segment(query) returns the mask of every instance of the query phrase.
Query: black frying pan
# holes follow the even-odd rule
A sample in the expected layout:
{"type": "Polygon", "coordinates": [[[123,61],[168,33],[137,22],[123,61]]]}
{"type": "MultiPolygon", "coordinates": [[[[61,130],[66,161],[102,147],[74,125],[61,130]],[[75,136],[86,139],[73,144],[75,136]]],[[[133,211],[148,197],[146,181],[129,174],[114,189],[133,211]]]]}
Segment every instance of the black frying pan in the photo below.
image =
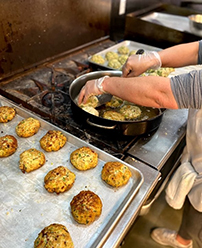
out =
{"type": "Polygon", "coordinates": [[[115,130],[122,133],[124,135],[133,136],[140,135],[151,132],[158,128],[162,120],[163,113],[166,109],[154,109],[156,115],[150,119],[142,120],[117,121],[105,119],[101,117],[95,116],[87,112],[81,108],[77,104],[77,98],[81,89],[85,83],[89,80],[99,78],[107,75],[109,76],[120,77],[123,73],[120,71],[97,71],[95,72],[87,73],[75,79],[71,84],[69,89],[69,93],[71,100],[71,105],[73,113],[78,117],[80,121],[85,122],[89,125],[96,127],[100,129],[111,130],[115,130]]]}

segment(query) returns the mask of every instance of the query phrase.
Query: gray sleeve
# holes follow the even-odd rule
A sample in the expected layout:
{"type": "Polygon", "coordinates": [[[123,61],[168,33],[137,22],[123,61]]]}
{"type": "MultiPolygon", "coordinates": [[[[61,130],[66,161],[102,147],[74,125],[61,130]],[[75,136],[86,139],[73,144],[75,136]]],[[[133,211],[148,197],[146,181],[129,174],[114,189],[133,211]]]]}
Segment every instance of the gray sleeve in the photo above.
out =
{"type": "Polygon", "coordinates": [[[176,101],[180,109],[185,108],[189,108],[200,109],[202,106],[202,70],[194,70],[189,73],[185,74],[182,74],[171,78],[171,88],[176,101]]]}
{"type": "MultiPolygon", "coordinates": [[[[185,74],[179,75],[172,78],[171,79],[171,88],[178,105],[179,108],[191,108],[200,109],[202,106],[202,70],[195,70],[187,74],[185,74]]],[[[199,41],[198,63],[198,64],[202,64],[202,40],[199,41]]]]}

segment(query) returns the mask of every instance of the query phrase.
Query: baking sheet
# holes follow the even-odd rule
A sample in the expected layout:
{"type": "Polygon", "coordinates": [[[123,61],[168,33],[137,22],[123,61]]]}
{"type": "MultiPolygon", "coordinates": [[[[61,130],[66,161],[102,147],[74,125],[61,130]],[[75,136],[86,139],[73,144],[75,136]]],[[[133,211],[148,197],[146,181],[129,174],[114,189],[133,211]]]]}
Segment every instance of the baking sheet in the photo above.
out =
{"type": "MultiPolygon", "coordinates": [[[[130,52],[134,50],[137,51],[139,49],[144,49],[146,51],[158,51],[162,49],[155,47],[140,43],[132,41],[126,40],[124,41],[119,43],[104,50],[100,52],[96,53],[96,55],[101,55],[104,59],[107,52],[118,52],[118,48],[122,46],[125,46],[129,48],[130,52]]],[[[92,56],[91,55],[88,59],[89,63],[98,68],[105,69],[116,70],[108,66],[108,61],[105,61],[105,63],[103,65],[96,63],[92,61],[91,60],[92,56]]],[[[120,69],[121,71],[121,68],[120,69]]]]}
{"type": "Polygon", "coordinates": [[[140,18],[142,20],[146,21],[160,25],[170,28],[180,31],[184,32],[185,31],[191,33],[190,27],[189,25],[189,21],[188,17],[181,16],[177,15],[162,13],[158,12],[154,12],[140,18]]]}
{"type": "Polygon", "coordinates": [[[8,134],[15,136],[18,141],[18,148],[16,152],[9,157],[0,159],[0,247],[3,248],[13,247],[18,248],[28,248],[33,247],[34,241],[41,230],[45,227],[53,223],[59,223],[66,226],[73,240],[75,248],[83,248],[102,247],[102,245],[137,192],[143,182],[143,176],[140,171],[128,164],[83,141],[59,128],[47,122],[19,107],[3,97],[0,97],[0,106],[5,105],[15,107],[17,114],[15,118],[9,123],[0,123],[1,136],[8,134]],[[76,223],[71,215],[70,202],[74,196],[82,190],[90,190],[99,195],[103,204],[102,214],[95,222],[87,226],[76,223]],[[60,165],[66,166],[76,174],[76,180],[72,188],[68,191],[59,195],[47,192],[43,185],[43,180],[47,172],[60,165]],[[112,188],[103,182],[100,175],[103,166],[106,161],[119,161],[125,164],[130,168],[132,175],[127,185],[117,189],[112,188]],[[99,161],[97,167],[91,170],[85,171],[79,171],[72,166],[69,159],[71,152],[82,146],[88,146],[98,153],[99,157],[99,161]],[[23,174],[19,168],[19,156],[25,149],[34,148],[44,152],[46,159],[46,164],[39,169],[32,172],[23,174]],[[41,149],[39,142],[40,138],[49,130],[61,130],[66,136],[68,141],[62,149],[56,152],[46,152],[41,149]],[[38,133],[31,137],[27,138],[21,138],[16,135],[15,130],[16,125],[23,119],[29,117],[33,117],[39,119],[41,123],[41,127],[38,133]]]}

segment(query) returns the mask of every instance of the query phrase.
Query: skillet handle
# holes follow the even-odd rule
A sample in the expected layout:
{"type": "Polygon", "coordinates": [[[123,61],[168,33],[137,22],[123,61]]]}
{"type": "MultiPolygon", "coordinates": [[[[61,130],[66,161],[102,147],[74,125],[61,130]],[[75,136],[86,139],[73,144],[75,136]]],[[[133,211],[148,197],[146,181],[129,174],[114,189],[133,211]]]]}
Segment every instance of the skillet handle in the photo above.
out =
{"type": "Polygon", "coordinates": [[[89,125],[94,126],[99,128],[108,129],[115,129],[116,125],[112,126],[105,126],[91,122],[88,117],[86,120],[86,121],[89,125]]]}

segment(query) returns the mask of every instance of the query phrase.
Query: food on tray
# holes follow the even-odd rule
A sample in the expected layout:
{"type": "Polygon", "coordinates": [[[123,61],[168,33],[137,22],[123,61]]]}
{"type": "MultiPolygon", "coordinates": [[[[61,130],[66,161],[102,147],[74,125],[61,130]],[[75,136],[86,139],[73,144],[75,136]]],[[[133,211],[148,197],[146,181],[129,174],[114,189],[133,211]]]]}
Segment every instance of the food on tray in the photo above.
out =
{"type": "Polygon", "coordinates": [[[112,96],[111,100],[104,105],[107,107],[113,108],[117,108],[120,107],[123,103],[125,101],[120,98],[115,96],[112,96]]]}
{"type": "Polygon", "coordinates": [[[34,148],[32,148],[25,151],[20,154],[20,158],[19,167],[23,173],[27,172],[28,173],[41,167],[45,164],[45,155],[40,151],[34,148]]]}
{"type": "Polygon", "coordinates": [[[71,202],[70,201],[71,211],[72,215],[75,220],[76,221],[81,224],[89,224],[93,222],[101,215],[102,209],[102,202],[99,196],[97,195],[93,192],[88,190],[89,191],[81,191],[78,195],[74,196],[71,202]]]}
{"type": "Polygon", "coordinates": [[[108,66],[114,69],[120,69],[122,65],[121,64],[118,60],[119,59],[113,59],[109,61],[108,66]]]}
{"type": "Polygon", "coordinates": [[[137,50],[132,50],[131,52],[130,50],[129,56],[136,54],[137,50]]]}
{"type": "Polygon", "coordinates": [[[61,224],[58,224],[54,223],[44,228],[38,235],[38,236],[34,242],[34,248],[50,248],[54,247],[63,248],[74,248],[74,245],[71,237],[70,234],[65,226],[61,224]]]}
{"type": "Polygon", "coordinates": [[[124,105],[124,106],[119,109],[121,110],[119,110],[122,115],[124,115],[125,119],[127,120],[131,120],[136,118],[140,116],[142,111],[141,110],[138,106],[132,105],[131,105],[127,104],[129,105],[124,105]]]}
{"type": "Polygon", "coordinates": [[[105,55],[105,59],[106,57],[107,61],[110,61],[114,59],[118,59],[119,56],[118,53],[111,51],[107,52],[105,55]]]}
{"type": "Polygon", "coordinates": [[[97,54],[93,55],[91,58],[91,61],[98,64],[104,64],[105,63],[105,59],[100,55],[95,55],[97,54]]]}
{"type": "Polygon", "coordinates": [[[125,119],[125,118],[122,114],[112,110],[107,110],[109,111],[105,111],[103,114],[103,118],[111,120],[122,121],[126,120],[125,119]]]}
{"type": "Polygon", "coordinates": [[[40,144],[42,148],[43,149],[48,152],[54,151],[58,151],[60,149],[66,144],[67,140],[66,136],[60,131],[54,130],[49,130],[40,140],[40,144]]]}
{"type": "Polygon", "coordinates": [[[2,137],[0,137],[0,157],[7,157],[13,154],[17,149],[18,145],[17,140],[14,136],[10,135],[6,135],[2,137]]]}
{"type": "Polygon", "coordinates": [[[98,161],[98,154],[94,151],[88,147],[81,147],[72,152],[70,156],[70,160],[73,166],[79,170],[83,170],[82,171],[97,167],[98,161]]]}
{"type": "Polygon", "coordinates": [[[156,70],[152,69],[148,70],[146,73],[150,74],[148,75],[159,76],[165,77],[169,76],[170,73],[176,70],[174,68],[164,67],[166,68],[162,67],[164,68],[160,68],[156,70]]]}
{"type": "Polygon", "coordinates": [[[131,171],[129,169],[126,165],[119,162],[106,162],[104,166],[101,173],[101,178],[108,184],[114,187],[119,187],[124,185],[128,183],[129,180],[132,175],[131,171]]]}
{"type": "Polygon", "coordinates": [[[40,127],[40,123],[39,120],[35,119],[31,117],[24,119],[18,123],[18,125],[16,127],[16,132],[19,137],[24,137],[24,138],[32,136],[37,133],[40,127]]]}
{"type": "Polygon", "coordinates": [[[118,53],[121,54],[129,54],[130,51],[128,47],[126,46],[122,46],[118,48],[118,53]]]}
{"type": "Polygon", "coordinates": [[[122,64],[120,65],[124,65],[126,62],[128,58],[128,55],[123,55],[125,54],[121,55],[120,55],[118,59],[118,61],[122,64]]]}
{"type": "Polygon", "coordinates": [[[48,172],[44,179],[44,186],[48,192],[56,192],[57,194],[62,193],[69,190],[73,185],[76,177],[74,173],[72,172],[67,168],[63,166],[58,166],[58,167],[48,172]]]}
{"type": "Polygon", "coordinates": [[[93,107],[93,108],[97,107],[98,103],[98,98],[95,96],[91,96],[86,100],[88,101],[84,104],[78,105],[82,108],[88,106],[93,107]]]}
{"type": "Polygon", "coordinates": [[[99,113],[94,107],[90,106],[86,106],[81,109],[85,110],[87,112],[96,116],[99,116],[99,113]]]}
{"type": "Polygon", "coordinates": [[[15,117],[16,113],[15,109],[11,107],[7,106],[1,106],[0,109],[0,121],[1,123],[5,123],[10,121],[15,117]]]}

